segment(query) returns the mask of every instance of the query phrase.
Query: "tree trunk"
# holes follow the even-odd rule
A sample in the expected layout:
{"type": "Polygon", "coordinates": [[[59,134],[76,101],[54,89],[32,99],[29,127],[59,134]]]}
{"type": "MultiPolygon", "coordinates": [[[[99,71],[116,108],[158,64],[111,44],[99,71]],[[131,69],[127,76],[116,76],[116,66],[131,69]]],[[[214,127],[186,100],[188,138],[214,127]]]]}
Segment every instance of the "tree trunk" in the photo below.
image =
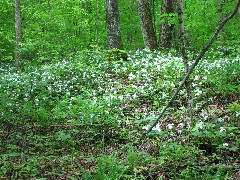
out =
{"type": "MultiPolygon", "coordinates": [[[[188,55],[186,49],[186,45],[185,40],[186,42],[185,35],[186,37],[184,24],[183,9],[183,4],[182,0],[177,0],[178,8],[178,15],[180,27],[180,37],[181,49],[183,61],[185,69],[185,73],[188,74],[189,70],[189,64],[188,55]]],[[[187,117],[188,123],[190,126],[190,128],[192,124],[193,112],[193,101],[192,88],[192,84],[189,78],[188,78],[185,83],[186,88],[187,92],[188,103],[187,104],[187,117]]]]}
{"type": "Polygon", "coordinates": [[[110,50],[115,48],[118,49],[123,49],[122,38],[121,40],[120,23],[120,19],[118,7],[118,0],[107,0],[105,1],[106,11],[107,29],[108,37],[108,41],[107,46],[108,44],[108,49],[110,49],[110,50]]]}
{"type": "Polygon", "coordinates": [[[121,37],[120,24],[120,19],[118,7],[118,0],[107,0],[105,1],[106,13],[107,29],[108,39],[107,43],[108,47],[109,50],[113,50],[112,51],[108,53],[108,58],[121,58],[125,59],[127,58],[127,54],[120,51],[118,50],[123,50],[123,45],[121,37]]]}
{"type": "Polygon", "coordinates": [[[157,49],[157,39],[153,24],[152,19],[151,11],[149,7],[148,0],[138,0],[138,13],[139,15],[142,32],[143,37],[144,41],[145,47],[151,50],[157,49]]]}
{"type": "MultiPolygon", "coordinates": [[[[171,48],[171,42],[173,38],[173,35],[174,25],[169,23],[169,17],[165,16],[164,16],[164,20],[161,24],[160,31],[160,38],[159,43],[160,41],[160,47],[167,49],[171,48]]],[[[164,15],[169,15],[167,14],[173,13],[175,12],[174,7],[175,0],[162,0],[161,14],[164,15]]]]}
{"type": "Polygon", "coordinates": [[[99,44],[99,4],[98,0],[96,0],[96,11],[95,26],[95,38],[96,46],[96,50],[98,50],[99,46],[98,48],[99,44]]]}
{"type": "MultiPolygon", "coordinates": [[[[222,9],[223,4],[222,0],[218,0],[218,9],[219,23],[223,20],[223,16],[222,9]]],[[[221,38],[220,42],[221,40],[221,46],[224,47],[224,39],[223,28],[220,33],[221,38]]]]}
{"type": "Polygon", "coordinates": [[[196,58],[192,65],[189,68],[188,72],[184,78],[181,82],[176,91],[168,102],[166,106],[163,108],[158,117],[155,121],[149,128],[146,133],[145,132],[139,140],[139,141],[143,141],[142,140],[145,136],[147,134],[152,131],[153,127],[155,127],[159,122],[163,115],[166,111],[171,105],[176,98],[178,94],[185,84],[194,70],[197,65],[213,43],[216,39],[220,32],[223,28],[226,23],[236,15],[240,6],[240,0],[238,0],[238,2],[235,8],[232,13],[221,21],[216,29],[215,33],[214,33],[209,41],[206,46],[202,49],[200,53],[196,58]]]}
{"type": "Polygon", "coordinates": [[[15,51],[15,63],[16,67],[20,67],[22,63],[21,62],[21,52],[20,48],[21,48],[22,37],[21,20],[21,11],[20,0],[15,0],[15,31],[16,35],[15,33],[16,38],[15,51]]]}

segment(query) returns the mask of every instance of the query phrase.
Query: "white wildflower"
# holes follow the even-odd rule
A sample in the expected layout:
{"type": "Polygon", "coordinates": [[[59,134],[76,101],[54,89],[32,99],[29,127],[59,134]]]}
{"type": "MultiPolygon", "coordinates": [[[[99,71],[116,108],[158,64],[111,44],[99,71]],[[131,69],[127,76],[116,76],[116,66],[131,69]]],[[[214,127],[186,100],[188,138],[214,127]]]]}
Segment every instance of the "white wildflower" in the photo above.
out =
{"type": "Polygon", "coordinates": [[[199,89],[197,89],[193,92],[197,93],[194,95],[198,96],[202,94],[202,91],[199,89]]]}
{"type": "Polygon", "coordinates": [[[167,97],[167,94],[163,92],[162,97],[163,99],[167,97]]]}
{"type": "Polygon", "coordinates": [[[160,132],[161,132],[160,125],[158,123],[156,126],[151,129],[157,131],[160,132]]]}
{"type": "Polygon", "coordinates": [[[240,114],[240,112],[238,111],[236,111],[236,116],[237,118],[240,114]]]}
{"type": "Polygon", "coordinates": [[[208,116],[206,116],[208,115],[204,116],[204,120],[207,120],[208,116]]]}
{"type": "Polygon", "coordinates": [[[123,67],[123,69],[122,67],[123,71],[127,71],[127,67],[123,67]]]}
{"type": "Polygon", "coordinates": [[[129,79],[131,80],[136,78],[136,76],[131,72],[129,75],[129,79]]]}
{"type": "MultiPolygon", "coordinates": [[[[151,129],[155,131],[161,132],[160,126],[158,123],[156,126],[151,129]]],[[[147,125],[142,128],[142,129],[148,131],[151,126],[152,125],[147,125]]]]}
{"type": "Polygon", "coordinates": [[[118,119],[117,121],[120,125],[122,121],[122,120],[118,119]]]}
{"type": "Polygon", "coordinates": [[[223,143],[223,146],[227,146],[226,147],[230,145],[227,143],[223,143]]]}
{"type": "Polygon", "coordinates": [[[135,94],[133,94],[132,97],[134,99],[136,99],[138,96],[135,94]]]}
{"type": "Polygon", "coordinates": [[[202,121],[198,121],[200,122],[196,124],[196,127],[199,129],[203,129],[203,122],[202,121]]]}
{"type": "Polygon", "coordinates": [[[203,111],[199,114],[205,119],[203,120],[207,120],[208,116],[206,111],[202,110],[203,111]]]}
{"type": "Polygon", "coordinates": [[[181,135],[182,134],[182,130],[178,130],[178,134],[181,135]]]}
{"type": "Polygon", "coordinates": [[[147,131],[151,126],[149,125],[145,126],[143,126],[142,129],[147,131]]]}
{"type": "Polygon", "coordinates": [[[195,76],[194,80],[199,80],[199,76],[195,76]]]}
{"type": "Polygon", "coordinates": [[[167,127],[168,129],[172,129],[174,124],[172,123],[170,124],[168,124],[167,127]]]}
{"type": "Polygon", "coordinates": [[[225,120],[222,118],[218,118],[218,122],[223,122],[225,120]]]}
{"type": "Polygon", "coordinates": [[[198,85],[199,84],[192,83],[193,88],[194,87],[198,85]]]}
{"type": "Polygon", "coordinates": [[[178,127],[183,128],[185,125],[182,123],[181,122],[178,126],[178,127]]]}
{"type": "Polygon", "coordinates": [[[226,129],[224,127],[220,127],[220,132],[226,132],[226,129]]]}
{"type": "Polygon", "coordinates": [[[186,108],[183,106],[178,109],[183,110],[186,108]]]}
{"type": "Polygon", "coordinates": [[[120,99],[118,100],[123,100],[124,97],[121,95],[117,97],[120,99]]]}

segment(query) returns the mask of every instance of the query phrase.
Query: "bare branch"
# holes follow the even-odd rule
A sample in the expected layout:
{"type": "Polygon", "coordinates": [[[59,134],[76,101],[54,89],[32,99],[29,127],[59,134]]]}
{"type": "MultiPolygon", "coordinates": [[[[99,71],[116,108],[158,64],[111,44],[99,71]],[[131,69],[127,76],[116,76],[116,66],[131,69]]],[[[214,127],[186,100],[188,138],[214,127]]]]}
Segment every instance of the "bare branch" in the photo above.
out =
{"type": "Polygon", "coordinates": [[[151,127],[149,128],[147,132],[144,133],[141,139],[147,134],[152,131],[152,128],[156,126],[156,125],[160,120],[166,110],[170,107],[172,103],[176,98],[176,97],[184,85],[186,81],[187,81],[194,69],[198,64],[201,59],[217,37],[219,33],[223,28],[226,23],[235,16],[237,12],[240,5],[240,0],[238,0],[238,2],[233,12],[227,17],[221,21],[217,27],[215,32],[209,41],[207,45],[203,48],[201,52],[194,62],[190,68],[188,72],[180,84],[176,91],[172,97],[169,101],[167,105],[163,108],[158,117],[151,127]]]}

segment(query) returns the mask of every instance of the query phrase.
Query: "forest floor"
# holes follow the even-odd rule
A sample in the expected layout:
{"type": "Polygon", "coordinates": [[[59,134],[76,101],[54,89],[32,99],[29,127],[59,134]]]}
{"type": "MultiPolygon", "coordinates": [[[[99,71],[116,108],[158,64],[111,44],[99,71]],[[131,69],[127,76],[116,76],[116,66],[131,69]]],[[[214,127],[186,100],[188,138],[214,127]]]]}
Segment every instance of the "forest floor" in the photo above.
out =
{"type": "Polygon", "coordinates": [[[129,53],[128,61],[118,60],[106,60],[102,52],[88,52],[56,62],[52,61],[48,63],[27,63],[23,69],[19,70],[7,64],[1,65],[0,74],[0,179],[115,179],[236,179],[240,179],[240,139],[240,58],[237,52],[231,50],[231,56],[225,56],[223,51],[213,50],[204,58],[191,76],[194,98],[193,120],[189,121],[186,115],[187,98],[185,89],[181,90],[177,98],[157,125],[151,132],[142,138],[143,134],[157,118],[159,113],[171,97],[184,76],[184,67],[181,57],[176,54],[164,54],[157,52],[140,51],[129,53]]]}

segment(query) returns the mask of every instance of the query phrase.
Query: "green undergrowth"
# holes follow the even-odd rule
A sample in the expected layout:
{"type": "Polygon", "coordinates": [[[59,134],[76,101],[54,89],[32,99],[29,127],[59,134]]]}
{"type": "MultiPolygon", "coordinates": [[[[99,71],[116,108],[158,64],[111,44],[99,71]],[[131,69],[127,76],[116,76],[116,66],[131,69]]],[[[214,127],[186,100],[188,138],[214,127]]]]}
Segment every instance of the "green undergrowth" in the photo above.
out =
{"type": "Polygon", "coordinates": [[[128,60],[106,60],[103,52],[87,52],[58,61],[44,64],[36,64],[28,62],[23,69],[19,70],[6,64],[0,68],[0,119],[1,123],[0,136],[0,179],[134,179],[235,179],[239,177],[239,128],[240,106],[239,98],[240,86],[240,59],[237,53],[222,55],[222,51],[215,50],[207,54],[207,58],[203,59],[191,77],[195,104],[193,122],[188,122],[186,116],[186,90],[181,90],[176,100],[150,134],[141,138],[143,134],[156,119],[158,114],[173,94],[184,75],[184,68],[181,58],[176,54],[164,54],[160,52],[143,51],[129,52],[128,60]]]}

